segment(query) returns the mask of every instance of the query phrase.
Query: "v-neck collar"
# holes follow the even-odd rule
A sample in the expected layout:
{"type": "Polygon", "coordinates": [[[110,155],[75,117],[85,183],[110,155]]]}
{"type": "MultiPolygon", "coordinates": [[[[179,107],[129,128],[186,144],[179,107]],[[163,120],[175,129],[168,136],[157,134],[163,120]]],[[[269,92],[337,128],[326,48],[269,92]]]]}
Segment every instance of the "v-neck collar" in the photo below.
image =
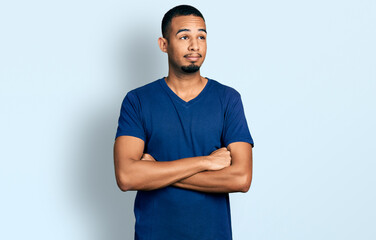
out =
{"type": "Polygon", "coordinates": [[[205,86],[198,95],[194,98],[188,101],[188,102],[179,97],[167,84],[166,80],[165,82],[165,77],[164,77],[159,80],[159,81],[161,85],[166,91],[173,99],[181,104],[186,107],[188,107],[199,100],[200,99],[204,96],[206,91],[207,91],[211,84],[212,80],[206,77],[204,77],[208,80],[205,86]]]}

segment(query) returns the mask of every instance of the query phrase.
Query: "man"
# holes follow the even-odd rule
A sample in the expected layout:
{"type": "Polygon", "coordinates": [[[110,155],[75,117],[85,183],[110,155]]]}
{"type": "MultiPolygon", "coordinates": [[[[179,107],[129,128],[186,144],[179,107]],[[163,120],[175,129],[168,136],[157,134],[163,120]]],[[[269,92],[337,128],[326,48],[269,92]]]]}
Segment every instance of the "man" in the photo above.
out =
{"type": "Polygon", "coordinates": [[[167,77],[162,78],[128,92],[122,104],[114,149],[115,171],[118,185],[122,191],[138,190],[134,207],[136,221],[135,230],[135,239],[146,240],[206,240],[210,239],[221,240],[232,239],[229,199],[228,192],[247,192],[250,186],[252,177],[252,153],[253,141],[248,128],[240,95],[236,90],[211,79],[202,77],[199,72],[206,55],[206,38],[207,34],[204,17],[195,7],[180,5],[168,11],[162,21],[162,36],[158,40],[160,49],[168,55],[169,72],[167,77]]]}

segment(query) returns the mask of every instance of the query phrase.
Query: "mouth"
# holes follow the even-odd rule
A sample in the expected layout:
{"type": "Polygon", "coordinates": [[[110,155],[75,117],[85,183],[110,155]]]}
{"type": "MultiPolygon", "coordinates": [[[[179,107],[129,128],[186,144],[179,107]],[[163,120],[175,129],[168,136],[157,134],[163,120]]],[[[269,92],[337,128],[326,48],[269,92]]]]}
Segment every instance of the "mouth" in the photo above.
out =
{"type": "Polygon", "coordinates": [[[186,59],[192,62],[199,60],[202,56],[200,55],[202,54],[188,54],[184,56],[186,59]]]}

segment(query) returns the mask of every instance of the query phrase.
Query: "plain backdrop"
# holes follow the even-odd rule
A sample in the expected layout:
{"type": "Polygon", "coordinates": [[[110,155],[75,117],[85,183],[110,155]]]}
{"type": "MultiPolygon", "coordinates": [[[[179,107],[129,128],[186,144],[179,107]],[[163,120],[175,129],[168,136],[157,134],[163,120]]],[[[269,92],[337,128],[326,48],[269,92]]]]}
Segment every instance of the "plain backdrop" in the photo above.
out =
{"type": "Polygon", "coordinates": [[[260,1],[90,1],[86,0],[42,1],[15,0],[0,2],[0,190],[0,239],[44,239],[99,240],[132,239],[134,232],[133,207],[135,192],[121,192],[116,185],[113,163],[113,144],[122,100],[127,92],[167,75],[167,56],[158,49],[157,39],[160,35],[160,23],[165,12],[176,5],[186,3],[197,7],[206,19],[208,35],[208,50],[201,74],[234,88],[240,92],[250,130],[255,142],[253,183],[249,192],[230,194],[234,240],[376,239],[375,216],[375,167],[376,37],[376,2],[372,0],[260,1]]]}

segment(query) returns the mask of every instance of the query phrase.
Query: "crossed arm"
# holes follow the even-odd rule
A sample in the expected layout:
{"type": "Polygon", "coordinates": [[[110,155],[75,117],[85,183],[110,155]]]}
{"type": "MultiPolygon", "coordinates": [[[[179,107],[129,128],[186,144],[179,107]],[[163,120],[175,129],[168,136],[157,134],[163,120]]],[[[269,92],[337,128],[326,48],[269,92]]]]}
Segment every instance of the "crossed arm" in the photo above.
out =
{"type": "Polygon", "coordinates": [[[243,142],[234,142],[228,145],[227,149],[220,149],[223,157],[228,150],[231,157],[231,165],[229,164],[225,167],[225,157],[221,158],[219,154],[205,156],[186,158],[176,160],[168,162],[149,161],[142,161],[144,146],[144,141],[138,138],[130,136],[121,136],[116,139],[114,149],[115,174],[119,188],[124,191],[133,190],[153,190],[171,185],[177,187],[199,191],[216,193],[231,192],[247,192],[250,186],[252,178],[252,147],[249,143],[243,142]]]}
{"type": "Polygon", "coordinates": [[[220,170],[212,171],[205,171],[197,173],[187,178],[181,180],[173,184],[173,186],[194,190],[206,192],[247,192],[250,188],[252,177],[252,147],[249,143],[243,142],[234,142],[229,144],[227,149],[231,152],[231,165],[220,170]]]}

